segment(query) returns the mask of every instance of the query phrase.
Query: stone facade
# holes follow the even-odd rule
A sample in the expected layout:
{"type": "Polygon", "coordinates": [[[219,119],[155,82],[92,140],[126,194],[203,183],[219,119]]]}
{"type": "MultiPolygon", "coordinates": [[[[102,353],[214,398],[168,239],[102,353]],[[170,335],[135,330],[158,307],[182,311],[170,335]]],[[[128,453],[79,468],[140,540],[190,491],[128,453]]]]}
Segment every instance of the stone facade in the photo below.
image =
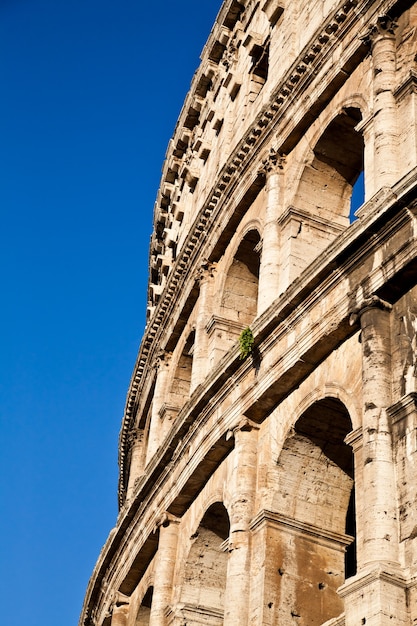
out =
{"type": "Polygon", "coordinates": [[[355,626],[416,625],[417,616],[417,3],[398,0],[225,0],[213,28],[169,146],[155,209],[150,261],[148,322],[130,385],[120,439],[119,517],[99,557],[87,590],[79,626],[193,626],[197,624],[235,626],[355,626]],[[352,188],[364,173],[363,203],[353,217],[351,207],[352,188]],[[249,356],[241,359],[238,336],[249,326],[254,336],[249,356]]]}

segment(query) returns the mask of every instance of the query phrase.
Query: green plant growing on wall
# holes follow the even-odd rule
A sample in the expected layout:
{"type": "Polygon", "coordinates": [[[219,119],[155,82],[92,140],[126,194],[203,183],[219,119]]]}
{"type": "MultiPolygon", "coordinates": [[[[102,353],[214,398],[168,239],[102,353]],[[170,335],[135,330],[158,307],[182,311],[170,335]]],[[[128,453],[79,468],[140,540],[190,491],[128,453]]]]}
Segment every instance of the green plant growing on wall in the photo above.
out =
{"type": "Polygon", "coordinates": [[[251,353],[253,348],[254,342],[254,338],[253,333],[250,327],[246,327],[241,333],[239,337],[240,357],[241,360],[245,360],[251,353]]]}

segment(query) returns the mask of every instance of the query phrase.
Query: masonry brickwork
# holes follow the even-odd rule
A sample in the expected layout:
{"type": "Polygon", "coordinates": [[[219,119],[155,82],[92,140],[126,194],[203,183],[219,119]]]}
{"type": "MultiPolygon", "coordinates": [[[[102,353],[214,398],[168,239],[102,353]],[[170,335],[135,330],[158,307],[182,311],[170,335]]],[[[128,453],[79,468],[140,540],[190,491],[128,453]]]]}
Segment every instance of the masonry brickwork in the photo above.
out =
{"type": "Polygon", "coordinates": [[[168,149],[155,209],[150,261],[148,322],[130,384],[120,438],[119,515],[92,573],[79,626],[360,626],[417,625],[417,3],[400,0],[225,0],[203,52],[168,149]],[[249,355],[242,359],[238,338],[248,326],[254,336],[249,355]],[[354,216],[350,199],[363,176],[364,195],[354,216]]]}

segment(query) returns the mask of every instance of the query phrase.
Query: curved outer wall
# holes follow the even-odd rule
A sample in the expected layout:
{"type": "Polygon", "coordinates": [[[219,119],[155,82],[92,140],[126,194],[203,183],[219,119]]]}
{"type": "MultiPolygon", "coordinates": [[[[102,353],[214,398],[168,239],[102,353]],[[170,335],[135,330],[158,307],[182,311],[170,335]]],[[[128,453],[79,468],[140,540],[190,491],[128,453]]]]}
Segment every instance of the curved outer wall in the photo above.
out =
{"type": "Polygon", "coordinates": [[[148,321],[129,389],[120,437],[119,517],[100,555],[87,590],[79,626],[263,625],[342,626],[399,624],[409,626],[417,621],[417,436],[417,94],[417,4],[403,1],[325,0],[225,0],[208,40],[168,149],[155,208],[150,260],[148,321]],[[363,177],[365,192],[355,217],[351,207],[352,190],[363,177]],[[240,346],[241,331],[250,328],[246,355],[240,346]]]}

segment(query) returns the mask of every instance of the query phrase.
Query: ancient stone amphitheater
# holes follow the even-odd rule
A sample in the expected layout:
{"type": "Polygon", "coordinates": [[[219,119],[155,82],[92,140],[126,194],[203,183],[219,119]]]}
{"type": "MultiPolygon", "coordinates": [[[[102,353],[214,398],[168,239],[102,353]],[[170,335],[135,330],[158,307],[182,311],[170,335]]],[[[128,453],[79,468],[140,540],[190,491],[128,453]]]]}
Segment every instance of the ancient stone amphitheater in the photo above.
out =
{"type": "Polygon", "coordinates": [[[417,619],[417,3],[395,0],[225,0],[208,40],[169,146],[156,205],[150,259],[148,322],[130,385],[120,439],[120,515],[99,557],[89,584],[80,622],[81,626],[193,626],[197,624],[235,626],[413,626],[417,619]],[[363,176],[364,192],[355,215],[350,200],[363,176]]]}

